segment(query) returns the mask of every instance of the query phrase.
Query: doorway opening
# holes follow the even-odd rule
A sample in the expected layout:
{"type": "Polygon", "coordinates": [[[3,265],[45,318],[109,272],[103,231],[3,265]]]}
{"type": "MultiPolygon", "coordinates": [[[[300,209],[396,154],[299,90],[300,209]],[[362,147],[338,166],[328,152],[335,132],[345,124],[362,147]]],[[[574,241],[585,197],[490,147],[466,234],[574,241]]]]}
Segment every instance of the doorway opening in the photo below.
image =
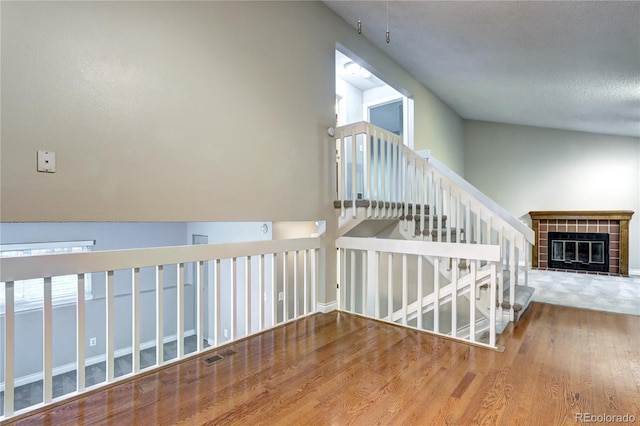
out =
{"type": "Polygon", "coordinates": [[[363,61],[353,58],[354,55],[348,54],[336,49],[335,53],[336,97],[336,125],[340,126],[361,121],[367,121],[402,137],[404,144],[413,149],[413,100],[410,95],[390,85],[374,72],[363,61]]]}

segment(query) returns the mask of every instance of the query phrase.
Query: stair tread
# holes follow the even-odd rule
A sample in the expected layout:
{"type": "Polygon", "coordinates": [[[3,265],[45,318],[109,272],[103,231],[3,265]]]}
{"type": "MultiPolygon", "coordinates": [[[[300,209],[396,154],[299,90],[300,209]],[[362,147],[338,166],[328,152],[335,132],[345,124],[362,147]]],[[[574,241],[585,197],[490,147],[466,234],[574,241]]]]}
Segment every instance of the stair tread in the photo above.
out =
{"type": "MultiPolygon", "coordinates": [[[[443,235],[446,234],[448,230],[450,230],[452,235],[456,233],[457,232],[457,228],[439,228],[437,229],[432,229],[431,233],[433,234],[431,235],[437,235],[437,233],[438,229],[440,230],[443,235]]],[[[461,227],[460,232],[462,233],[465,231],[461,227]]]]}
{"type": "MultiPolygon", "coordinates": [[[[397,202],[383,201],[372,199],[356,199],[356,205],[357,207],[361,206],[366,207],[372,206],[373,207],[398,208],[405,210],[405,203],[397,202]]],[[[349,207],[353,207],[353,200],[334,200],[334,208],[349,207]]],[[[408,214],[413,214],[413,204],[409,204],[408,208],[406,208],[408,214]]],[[[416,213],[420,213],[423,209],[420,205],[416,205],[416,213]]],[[[429,205],[424,205],[424,209],[427,214],[430,208],[429,205]]]]}
{"type": "MultiPolygon", "coordinates": [[[[515,285],[515,294],[513,308],[515,312],[519,312],[525,307],[531,299],[535,291],[535,288],[521,285],[515,285]]],[[[502,307],[508,310],[511,306],[508,300],[506,300],[509,296],[509,288],[504,290],[502,307]]]]}
{"type": "MultiPolygon", "coordinates": [[[[406,220],[414,220],[417,222],[419,222],[423,216],[419,215],[413,215],[410,213],[405,216],[402,218],[406,218],[406,220]]],[[[440,219],[440,216],[435,215],[431,217],[433,218],[434,222],[435,221],[440,219]]],[[[447,220],[447,216],[443,214],[442,219],[442,220],[446,221],[447,220]]],[[[425,221],[427,221],[428,217],[426,215],[425,217],[425,221]]]]}

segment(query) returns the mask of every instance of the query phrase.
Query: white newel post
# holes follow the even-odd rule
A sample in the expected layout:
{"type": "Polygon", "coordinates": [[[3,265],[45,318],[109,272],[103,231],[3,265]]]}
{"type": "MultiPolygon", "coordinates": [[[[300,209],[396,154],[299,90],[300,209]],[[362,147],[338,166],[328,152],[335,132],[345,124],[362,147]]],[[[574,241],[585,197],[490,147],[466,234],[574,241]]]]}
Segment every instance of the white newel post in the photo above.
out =
{"type": "MultiPolygon", "coordinates": [[[[471,263],[471,273],[470,271],[471,280],[469,301],[470,307],[470,336],[469,338],[471,342],[475,342],[476,340],[475,325],[476,327],[476,305],[477,301],[476,294],[476,287],[477,277],[476,262],[471,263]]],[[[495,288],[495,281],[489,284],[491,288],[495,288]]],[[[490,305],[493,305],[495,309],[495,303],[490,303],[490,305]]],[[[495,292],[494,295],[495,298],[495,292]]]]}
{"type": "Polygon", "coordinates": [[[156,268],[156,365],[159,366],[163,364],[164,357],[163,352],[164,326],[163,317],[164,304],[163,283],[163,265],[157,265],[156,268]]]}
{"type": "Polygon", "coordinates": [[[379,304],[380,296],[379,298],[378,273],[378,252],[369,249],[366,254],[367,256],[367,273],[368,289],[367,293],[368,297],[362,302],[367,304],[367,309],[363,310],[365,315],[373,315],[374,318],[379,318],[380,314],[379,304]],[[369,298],[371,298],[372,306],[369,306],[369,298]]]}
{"type": "MultiPolygon", "coordinates": [[[[423,265],[423,256],[417,256],[418,263],[417,280],[417,328],[422,330],[423,326],[423,265]]],[[[435,303],[438,303],[437,299],[435,303]]]]}
{"type": "Polygon", "coordinates": [[[51,402],[52,398],[52,382],[53,378],[52,373],[52,361],[53,355],[52,350],[53,346],[52,325],[53,312],[52,305],[52,281],[51,277],[45,277],[44,282],[43,320],[43,401],[45,404],[51,402]]]}
{"type": "Polygon", "coordinates": [[[4,328],[5,343],[4,372],[5,385],[4,394],[4,417],[12,416],[14,412],[14,400],[15,356],[15,293],[13,280],[5,282],[5,317],[4,328]]]}
{"type": "Polygon", "coordinates": [[[496,286],[495,282],[496,276],[496,263],[491,261],[491,270],[490,293],[490,325],[489,323],[490,331],[490,338],[489,345],[493,347],[495,346],[496,334],[496,308],[495,304],[496,292],[496,286]]]}
{"type": "MultiPolygon", "coordinates": [[[[115,345],[114,340],[115,302],[115,289],[114,270],[106,271],[106,380],[108,383],[113,381],[114,377],[114,361],[115,345]]],[[[163,346],[161,342],[157,348],[157,352],[162,352],[163,346]]]]}
{"type": "Polygon", "coordinates": [[[176,289],[176,331],[176,342],[177,358],[179,359],[184,356],[184,283],[184,263],[177,264],[176,289]]]}
{"type": "Polygon", "coordinates": [[[457,331],[458,327],[457,322],[457,304],[458,284],[459,270],[458,266],[459,260],[456,258],[454,258],[452,264],[453,271],[452,272],[452,280],[451,285],[452,289],[451,304],[451,333],[452,337],[457,337],[457,331]]]}
{"type": "MultiPolygon", "coordinates": [[[[196,331],[198,339],[197,340],[197,351],[199,352],[204,349],[204,337],[205,339],[204,320],[205,313],[204,304],[205,300],[204,289],[204,285],[205,281],[204,276],[204,261],[197,261],[196,292],[196,331]]],[[[210,308],[214,304],[209,304],[210,308]]]]}
{"type": "Polygon", "coordinates": [[[77,361],[76,366],[76,384],[78,393],[83,392],[85,388],[85,360],[86,356],[85,351],[86,310],[85,297],[85,279],[86,275],[83,273],[77,274],[78,280],[76,302],[76,357],[77,361]]]}
{"type": "Polygon", "coordinates": [[[402,315],[402,324],[407,326],[408,302],[408,281],[407,258],[407,254],[402,254],[402,315]]]}
{"type": "MultiPolygon", "coordinates": [[[[133,374],[137,374],[140,370],[140,268],[133,268],[131,273],[132,285],[132,325],[131,323],[132,331],[132,370],[133,374]]],[[[78,366],[78,374],[80,371],[80,366],[78,366]]]]}
{"type": "Polygon", "coordinates": [[[516,240],[513,236],[509,243],[510,250],[509,257],[510,284],[509,289],[509,301],[510,305],[509,314],[510,321],[514,321],[514,308],[516,288],[517,282],[516,275],[516,271],[518,267],[518,264],[516,260],[516,240]]]}
{"type": "Polygon", "coordinates": [[[440,294],[440,269],[441,257],[436,257],[434,263],[434,332],[439,333],[440,331],[440,294]]]}

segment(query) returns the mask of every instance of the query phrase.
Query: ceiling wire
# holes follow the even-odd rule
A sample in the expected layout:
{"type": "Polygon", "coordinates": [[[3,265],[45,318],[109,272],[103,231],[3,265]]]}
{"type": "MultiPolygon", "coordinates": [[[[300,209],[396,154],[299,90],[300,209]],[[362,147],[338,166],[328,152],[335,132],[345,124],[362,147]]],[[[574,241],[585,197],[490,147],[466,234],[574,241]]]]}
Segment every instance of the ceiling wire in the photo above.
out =
{"type": "Polygon", "coordinates": [[[386,3],[386,43],[389,44],[390,42],[389,20],[389,1],[387,0],[386,3]]]}

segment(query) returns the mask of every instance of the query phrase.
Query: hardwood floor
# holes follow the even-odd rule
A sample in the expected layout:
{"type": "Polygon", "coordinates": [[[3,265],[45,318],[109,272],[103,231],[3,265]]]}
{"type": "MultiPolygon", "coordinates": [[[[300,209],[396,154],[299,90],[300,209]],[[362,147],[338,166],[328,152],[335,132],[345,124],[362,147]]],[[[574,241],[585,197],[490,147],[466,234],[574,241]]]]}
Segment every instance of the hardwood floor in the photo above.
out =
{"type": "Polygon", "coordinates": [[[501,353],[342,313],[320,314],[143,377],[19,420],[16,424],[45,424],[60,425],[83,424],[145,425],[256,424],[342,424],[465,425],[473,424],[502,425],[547,425],[576,424],[576,414],[633,416],[635,423],[640,422],[640,317],[533,303],[516,327],[510,325],[500,338],[506,350],[501,353]],[[226,351],[228,355],[209,365],[203,359],[226,351]]]}

